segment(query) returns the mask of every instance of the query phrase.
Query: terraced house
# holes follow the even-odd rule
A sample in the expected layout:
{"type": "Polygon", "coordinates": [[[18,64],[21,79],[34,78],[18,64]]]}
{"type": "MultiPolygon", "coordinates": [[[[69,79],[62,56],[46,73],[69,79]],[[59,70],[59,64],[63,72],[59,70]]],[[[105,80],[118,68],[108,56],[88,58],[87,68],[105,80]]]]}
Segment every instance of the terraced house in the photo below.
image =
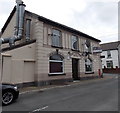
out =
{"type": "Polygon", "coordinates": [[[1,33],[0,43],[1,47],[1,57],[0,61],[1,69],[1,78],[2,82],[7,82],[22,85],[44,85],[51,84],[55,82],[64,81],[71,81],[86,78],[96,77],[100,74],[101,70],[100,47],[100,40],[74,29],[53,21],[33,13],[25,10],[25,6],[21,0],[16,0],[17,5],[15,6],[3,27],[1,33]]]}

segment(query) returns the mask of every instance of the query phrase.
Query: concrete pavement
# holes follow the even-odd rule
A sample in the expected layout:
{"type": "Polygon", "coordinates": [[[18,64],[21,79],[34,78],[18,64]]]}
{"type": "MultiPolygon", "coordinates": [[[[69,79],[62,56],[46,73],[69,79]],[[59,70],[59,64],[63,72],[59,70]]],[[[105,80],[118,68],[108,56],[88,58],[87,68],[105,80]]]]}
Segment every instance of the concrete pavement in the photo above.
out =
{"type": "Polygon", "coordinates": [[[93,82],[98,81],[105,80],[117,77],[117,75],[110,76],[112,75],[110,74],[104,74],[104,77],[103,78],[99,78],[84,80],[77,80],[72,82],[68,82],[64,84],[61,84],[57,85],[59,84],[53,85],[41,86],[37,87],[35,86],[20,88],[19,91],[20,89],[20,94],[28,93],[33,92],[35,92],[41,90],[46,90],[55,88],[59,87],[57,88],[61,87],[73,85],[78,84],[83,84],[87,82],[90,83],[88,82],[93,82]]]}

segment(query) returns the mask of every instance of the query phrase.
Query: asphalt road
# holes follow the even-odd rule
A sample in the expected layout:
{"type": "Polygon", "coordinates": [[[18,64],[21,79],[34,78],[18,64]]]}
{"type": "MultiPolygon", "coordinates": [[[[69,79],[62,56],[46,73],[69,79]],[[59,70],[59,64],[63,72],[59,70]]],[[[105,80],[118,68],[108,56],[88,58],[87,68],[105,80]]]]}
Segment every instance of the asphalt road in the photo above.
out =
{"type": "Polygon", "coordinates": [[[10,105],[8,106],[3,107],[3,111],[26,111],[26,113],[34,113],[38,111],[118,111],[118,81],[117,77],[114,76],[114,77],[104,80],[98,80],[91,82],[86,82],[82,84],[75,84],[70,86],[66,86],[59,88],[55,88],[43,91],[32,92],[32,93],[21,94],[18,100],[10,105]]]}

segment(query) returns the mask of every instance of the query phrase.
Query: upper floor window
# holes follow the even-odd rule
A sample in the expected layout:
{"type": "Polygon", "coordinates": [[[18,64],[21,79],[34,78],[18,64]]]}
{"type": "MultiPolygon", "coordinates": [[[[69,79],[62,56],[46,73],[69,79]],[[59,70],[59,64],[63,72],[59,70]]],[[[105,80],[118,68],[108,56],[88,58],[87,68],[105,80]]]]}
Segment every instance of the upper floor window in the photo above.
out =
{"type": "Polygon", "coordinates": [[[58,47],[62,47],[62,42],[61,31],[54,29],[52,31],[52,46],[58,47]]]}
{"type": "Polygon", "coordinates": [[[107,52],[107,58],[111,58],[111,51],[109,49],[107,52]]]}
{"type": "Polygon", "coordinates": [[[91,44],[90,40],[86,40],[85,42],[84,49],[85,52],[91,52],[91,44]]]}
{"type": "Polygon", "coordinates": [[[73,50],[79,50],[78,47],[78,37],[76,36],[72,36],[71,40],[72,44],[71,42],[72,46],[71,44],[73,50]]]}

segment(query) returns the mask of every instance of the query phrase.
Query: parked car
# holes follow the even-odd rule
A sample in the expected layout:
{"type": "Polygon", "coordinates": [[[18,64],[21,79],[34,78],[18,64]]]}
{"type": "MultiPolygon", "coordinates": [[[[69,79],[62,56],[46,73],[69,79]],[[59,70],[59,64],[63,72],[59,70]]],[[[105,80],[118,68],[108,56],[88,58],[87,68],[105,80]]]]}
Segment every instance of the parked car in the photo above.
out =
{"type": "Polygon", "coordinates": [[[15,100],[17,99],[19,95],[19,91],[16,85],[4,83],[3,83],[1,84],[0,85],[0,90],[2,90],[2,105],[6,105],[10,104],[15,100]]]}

